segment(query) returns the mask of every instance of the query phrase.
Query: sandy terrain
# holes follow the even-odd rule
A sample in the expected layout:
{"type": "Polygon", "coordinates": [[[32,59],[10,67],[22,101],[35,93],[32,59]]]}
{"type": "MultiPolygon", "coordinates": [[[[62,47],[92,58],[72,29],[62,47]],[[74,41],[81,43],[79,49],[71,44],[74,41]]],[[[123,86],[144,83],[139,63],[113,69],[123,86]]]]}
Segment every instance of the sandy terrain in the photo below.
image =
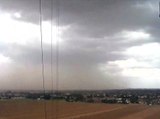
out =
{"type": "Polygon", "coordinates": [[[73,103],[50,101],[45,102],[41,101],[28,101],[25,100],[21,101],[0,101],[0,119],[45,119],[44,117],[45,115],[44,110],[46,106],[46,114],[47,119],[160,119],[160,106],[156,106],[138,105],[128,105],[108,104],[98,104],[78,103],[73,103]]]}

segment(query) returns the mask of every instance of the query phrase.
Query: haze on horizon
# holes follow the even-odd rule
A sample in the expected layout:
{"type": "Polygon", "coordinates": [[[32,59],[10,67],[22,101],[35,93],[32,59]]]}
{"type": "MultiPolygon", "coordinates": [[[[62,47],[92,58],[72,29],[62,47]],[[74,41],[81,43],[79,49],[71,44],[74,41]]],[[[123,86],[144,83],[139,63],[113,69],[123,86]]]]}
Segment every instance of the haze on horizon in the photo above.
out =
{"type": "MultiPolygon", "coordinates": [[[[59,39],[59,89],[72,89],[100,89],[145,88],[160,88],[160,35],[159,31],[160,25],[160,20],[158,16],[159,4],[159,0],[59,0],[59,26],[57,25],[57,4],[56,0],[53,0],[53,76],[54,88],[56,88],[55,64],[56,56],[56,40],[59,39]],[[60,31],[57,30],[58,26],[60,31]]],[[[0,79],[0,89],[30,89],[42,89],[41,64],[40,39],[39,26],[39,0],[13,0],[0,0],[0,79]]],[[[51,75],[51,30],[51,0],[42,0],[43,20],[43,38],[44,52],[45,74],[45,88],[50,90],[52,86],[51,75]]]]}

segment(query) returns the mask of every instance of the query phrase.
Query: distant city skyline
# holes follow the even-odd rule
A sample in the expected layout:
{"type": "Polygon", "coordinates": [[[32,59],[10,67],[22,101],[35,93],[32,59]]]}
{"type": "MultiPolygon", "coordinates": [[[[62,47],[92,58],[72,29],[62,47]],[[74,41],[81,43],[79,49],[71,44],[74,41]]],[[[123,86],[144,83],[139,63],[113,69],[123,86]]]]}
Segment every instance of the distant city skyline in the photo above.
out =
{"type": "MultiPolygon", "coordinates": [[[[43,30],[44,59],[45,73],[45,90],[52,89],[51,70],[51,12],[53,14],[53,25],[52,29],[53,41],[53,88],[56,89],[56,40],[59,39],[59,83],[58,88],[61,90],[90,89],[88,90],[111,89],[136,88],[160,88],[160,38],[159,1],[157,0],[102,0],[59,0],[59,7],[56,0],[53,0],[53,11],[51,11],[51,0],[42,0],[42,8],[43,22],[42,26],[43,30]],[[59,15],[56,13],[59,8],[59,15]],[[57,21],[59,16],[59,24],[57,21]]],[[[27,90],[37,90],[42,89],[41,62],[40,40],[39,17],[39,0],[12,0],[0,0],[0,80],[0,90],[20,89],[27,90]]]]}

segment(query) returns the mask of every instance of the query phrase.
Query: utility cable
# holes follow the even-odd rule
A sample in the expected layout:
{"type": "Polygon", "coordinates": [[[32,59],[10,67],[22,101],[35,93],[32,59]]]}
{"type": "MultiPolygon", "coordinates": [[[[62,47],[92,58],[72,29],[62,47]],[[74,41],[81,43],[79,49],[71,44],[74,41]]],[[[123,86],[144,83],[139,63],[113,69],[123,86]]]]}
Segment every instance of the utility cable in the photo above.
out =
{"type": "MultiPolygon", "coordinates": [[[[60,9],[60,1],[59,0],[55,1],[57,2],[57,11],[56,9],[57,13],[57,34],[56,34],[57,36],[56,39],[57,37],[56,42],[56,94],[58,99],[59,97],[59,19],[60,15],[59,17],[60,9]]],[[[56,103],[56,116],[57,114],[56,119],[58,119],[59,109],[59,104],[57,100],[56,103]]]]}
{"type": "Polygon", "coordinates": [[[42,85],[43,89],[44,101],[44,118],[47,119],[47,108],[46,110],[47,106],[46,108],[45,94],[45,82],[44,69],[45,71],[44,66],[44,58],[43,43],[43,38],[42,23],[42,0],[39,0],[39,19],[40,29],[40,33],[41,47],[41,62],[42,66],[41,64],[42,68],[41,66],[42,70],[42,73],[41,71],[42,75],[42,85]]]}

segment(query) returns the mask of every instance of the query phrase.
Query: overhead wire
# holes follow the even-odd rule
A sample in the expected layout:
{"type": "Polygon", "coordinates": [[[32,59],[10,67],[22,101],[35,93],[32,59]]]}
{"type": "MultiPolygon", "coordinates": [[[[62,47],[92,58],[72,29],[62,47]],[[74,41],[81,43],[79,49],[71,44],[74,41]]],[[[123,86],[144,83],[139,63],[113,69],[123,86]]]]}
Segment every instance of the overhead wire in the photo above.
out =
{"type": "MultiPolygon", "coordinates": [[[[55,65],[56,63],[55,69],[56,67],[55,80],[56,78],[55,87],[56,85],[55,89],[55,93],[58,99],[59,93],[59,86],[58,88],[59,84],[59,0],[56,0],[56,7],[57,5],[56,10],[56,14],[57,18],[56,22],[57,22],[56,26],[56,30],[57,30],[55,34],[56,35],[55,39],[56,37],[55,41],[56,39],[56,61],[55,65]]],[[[51,73],[52,89],[52,94],[54,94],[54,90],[53,92],[54,88],[53,73],[53,0],[51,0],[51,73]]],[[[55,118],[58,119],[59,105],[57,99],[55,102],[56,106],[55,104],[55,112],[56,110],[55,114],[55,118]]],[[[52,110],[53,112],[53,108],[52,106],[52,110]]],[[[53,106],[53,103],[52,104],[53,106]]]]}
{"type": "Polygon", "coordinates": [[[160,17],[160,0],[159,2],[159,19],[160,17]]]}
{"type": "MultiPolygon", "coordinates": [[[[45,83],[45,77],[44,73],[45,71],[44,62],[44,58],[43,41],[43,35],[42,20],[43,16],[42,18],[42,0],[39,0],[39,15],[40,31],[41,47],[41,62],[42,66],[41,64],[42,72],[41,71],[42,75],[42,84],[44,97],[44,99],[46,94],[45,83]]],[[[59,93],[59,86],[58,88],[59,84],[59,0],[55,0],[57,1],[56,5],[57,3],[57,24],[56,28],[57,32],[56,37],[56,93],[58,99],[59,93]]],[[[54,84],[53,79],[53,0],[51,0],[51,73],[52,89],[52,93],[54,89],[53,88],[53,82],[54,84]]],[[[47,112],[46,101],[44,101],[44,118],[47,119],[47,112]]],[[[56,119],[58,118],[58,113],[59,109],[58,105],[59,105],[57,100],[56,103],[56,119]]]]}
{"type": "MultiPolygon", "coordinates": [[[[50,71],[51,75],[51,85],[52,97],[54,94],[54,87],[53,83],[54,85],[53,76],[53,0],[51,0],[51,48],[50,46],[51,52],[50,50],[51,54],[50,56],[51,60],[50,58],[51,62],[51,73],[50,71]]],[[[54,113],[53,107],[54,103],[53,101],[53,97],[51,98],[52,100],[51,104],[53,105],[51,105],[52,111],[52,116],[51,114],[52,118],[54,113]]]]}
{"type": "MultiPolygon", "coordinates": [[[[57,32],[56,37],[57,35],[56,40],[56,93],[58,99],[59,93],[59,19],[60,15],[59,17],[60,13],[59,15],[60,11],[60,1],[58,0],[56,0],[57,4],[56,2],[57,9],[56,10],[57,20],[57,24],[56,28],[57,32]]],[[[56,119],[58,119],[59,108],[59,104],[57,100],[56,102],[56,119]]]]}
{"type": "Polygon", "coordinates": [[[56,42],[56,90],[58,94],[59,90],[58,92],[59,88],[59,0],[57,0],[57,34],[55,35],[57,35],[56,39],[57,37],[56,42]]]}
{"type": "Polygon", "coordinates": [[[50,61],[51,59],[51,75],[52,89],[52,94],[53,92],[53,0],[51,0],[51,49],[50,47],[51,51],[50,50],[51,54],[50,58],[51,57],[50,61]]]}
{"type": "Polygon", "coordinates": [[[39,0],[39,19],[40,31],[40,35],[41,49],[41,67],[42,71],[41,69],[42,77],[42,86],[43,90],[44,102],[44,118],[47,119],[47,110],[45,98],[45,93],[46,95],[45,88],[45,80],[44,69],[45,71],[44,64],[44,57],[43,42],[43,38],[42,23],[42,0],[39,0]]]}

